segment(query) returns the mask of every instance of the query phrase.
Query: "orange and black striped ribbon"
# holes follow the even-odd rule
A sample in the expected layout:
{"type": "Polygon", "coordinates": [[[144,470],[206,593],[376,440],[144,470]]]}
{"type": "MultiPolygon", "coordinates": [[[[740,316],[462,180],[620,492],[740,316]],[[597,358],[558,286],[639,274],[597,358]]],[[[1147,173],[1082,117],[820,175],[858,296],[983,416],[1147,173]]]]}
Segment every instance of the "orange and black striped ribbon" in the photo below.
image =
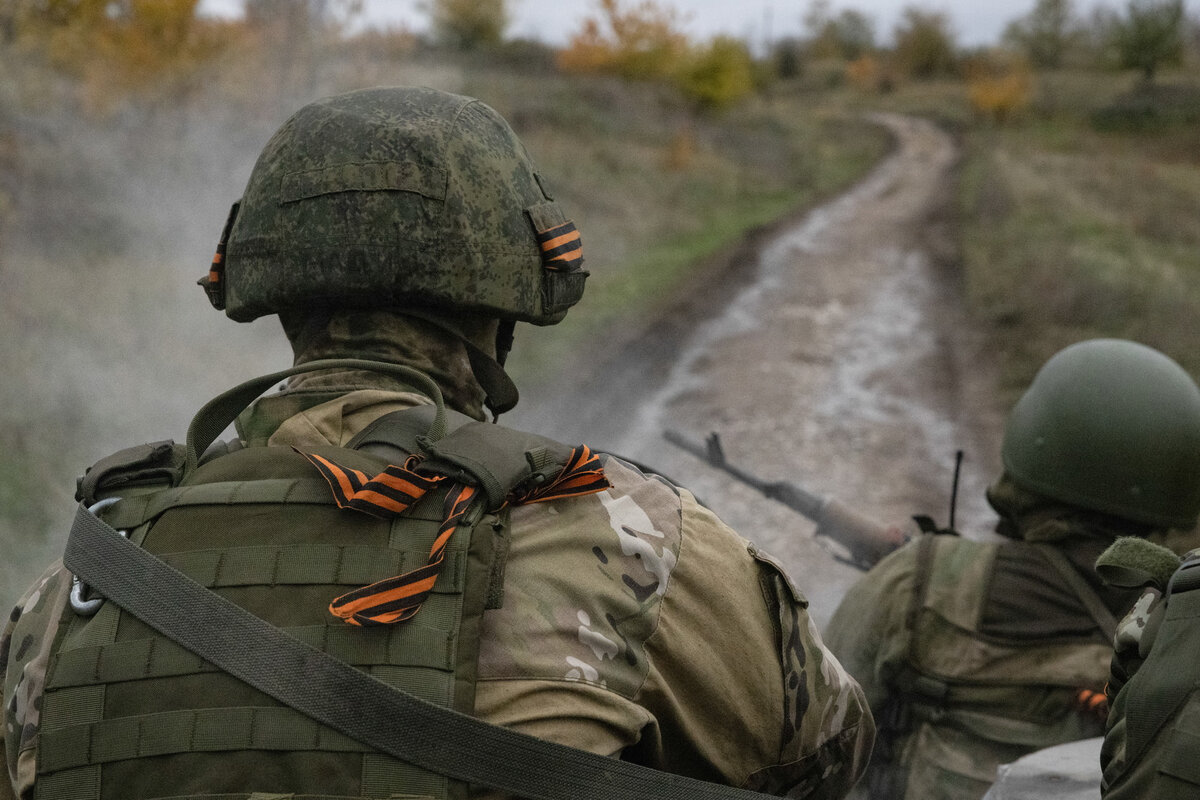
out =
{"type": "Polygon", "coordinates": [[[443,561],[446,545],[469,507],[477,491],[474,487],[457,485],[447,494],[444,509],[444,518],[425,565],[402,575],[392,577],[346,593],[334,599],[328,607],[331,613],[349,623],[361,626],[380,625],[402,622],[415,615],[434,587],[443,561]]]}
{"type": "MultiPolygon", "coordinates": [[[[402,575],[391,577],[334,598],[329,607],[330,612],[348,623],[363,626],[403,622],[415,615],[435,585],[444,557],[445,547],[478,494],[476,487],[452,483],[443,507],[443,520],[425,565],[402,575]]],[[[299,451],[314,465],[330,485],[338,508],[350,509],[385,519],[400,515],[432,489],[449,480],[444,476],[423,474],[417,471],[421,458],[411,455],[402,466],[391,465],[373,478],[358,470],[343,467],[318,455],[299,451]]],[[[598,457],[585,445],[572,450],[566,466],[551,480],[530,490],[511,495],[504,505],[526,504],[583,495],[601,491],[609,486],[598,457]]]]}
{"type": "Polygon", "coordinates": [[[537,232],[536,237],[542,252],[542,259],[547,269],[558,271],[573,271],[579,269],[583,262],[581,237],[573,222],[568,221],[549,229],[537,232]]]}
{"type": "Polygon", "coordinates": [[[1105,693],[1084,688],[1078,690],[1075,699],[1076,706],[1082,711],[1103,720],[1107,719],[1108,711],[1108,700],[1105,693]]]}
{"type": "Polygon", "coordinates": [[[509,497],[506,505],[522,505],[595,493],[609,487],[609,483],[600,464],[600,459],[585,444],[573,449],[565,466],[554,479],[525,491],[515,492],[509,497]]]}

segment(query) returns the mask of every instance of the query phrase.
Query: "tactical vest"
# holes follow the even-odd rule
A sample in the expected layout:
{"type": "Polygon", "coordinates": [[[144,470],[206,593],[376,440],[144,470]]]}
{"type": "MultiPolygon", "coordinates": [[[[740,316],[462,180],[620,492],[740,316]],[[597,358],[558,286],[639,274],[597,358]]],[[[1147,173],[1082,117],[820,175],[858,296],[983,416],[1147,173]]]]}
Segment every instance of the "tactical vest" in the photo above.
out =
{"type": "Polygon", "coordinates": [[[1106,736],[1102,796],[1107,800],[1193,800],[1200,795],[1200,678],[1197,674],[1200,654],[1200,560],[1193,551],[1171,578],[1162,602],[1152,613],[1145,630],[1154,630],[1152,644],[1143,643],[1142,652],[1146,659],[1116,695],[1106,736]],[[1115,760],[1111,751],[1118,741],[1123,741],[1125,751],[1115,760]]]}
{"type": "MultiPolygon", "coordinates": [[[[330,598],[425,565],[444,530],[446,489],[433,490],[400,515],[385,519],[338,508],[330,482],[313,468],[315,457],[370,476],[416,452],[438,450],[445,471],[472,478],[482,491],[507,492],[503,472],[514,465],[527,476],[558,469],[556,443],[447,412],[449,434],[434,446],[425,436],[444,412],[427,405],[386,416],[361,433],[347,448],[317,447],[303,454],[284,447],[252,447],[196,458],[194,438],[223,429],[231,410],[258,392],[242,392],[217,404],[216,422],[196,417],[186,446],[165,442],[125,450],[95,465],[81,481],[80,498],[130,539],[197,582],[296,637],[385,682],[439,705],[468,713],[473,709],[480,621],[485,607],[501,603],[507,512],[487,513],[462,521],[444,543],[436,582],[415,616],[398,625],[349,626],[329,615],[330,598]]],[[[117,607],[78,588],[59,625],[43,699],[36,800],[166,798],[262,799],[296,795],[308,798],[453,798],[465,796],[465,785],[380,753],[313,720],[224,673],[117,607]]]]}
{"type": "MultiPolygon", "coordinates": [[[[895,698],[878,721],[880,733],[876,754],[881,766],[870,774],[876,797],[917,798],[980,797],[994,780],[996,766],[1043,747],[1098,735],[1103,725],[1098,715],[1080,712],[1079,691],[1101,692],[1107,672],[1112,648],[1094,641],[1017,641],[981,632],[981,621],[999,545],[928,533],[919,540],[914,585],[906,622],[910,636],[904,667],[889,681],[895,698]]],[[[1059,551],[1044,545],[1048,573],[1071,586],[1102,629],[1116,624],[1103,604],[1059,551]]]]}

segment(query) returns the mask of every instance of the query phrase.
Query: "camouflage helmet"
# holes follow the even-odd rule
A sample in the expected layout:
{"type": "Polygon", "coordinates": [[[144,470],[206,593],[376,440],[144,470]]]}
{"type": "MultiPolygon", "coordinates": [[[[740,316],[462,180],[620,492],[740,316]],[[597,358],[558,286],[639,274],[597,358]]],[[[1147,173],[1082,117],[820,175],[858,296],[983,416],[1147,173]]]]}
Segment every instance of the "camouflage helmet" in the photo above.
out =
{"type": "Polygon", "coordinates": [[[1200,388],[1176,362],[1152,348],[1125,340],[1097,339],[1071,345],[1049,359],[1011,412],[1004,435],[1002,457],[1005,469],[1014,482],[1036,492],[1073,505],[1156,526],[1188,529],[1195,525],[1200,507],[1200,388]]]}
{"type": "Polygon", "coordinates": [[[585,280],[578,232],[553,201],[518,137],[496,111],[478,100],[425,88],[378,88],[352,92],[317,101],[299,110],[274,134],[259,157],[240,203],[234,205],[210,274],[201,281],[214,305],[237,322],[311,305],[467,310],[501,319],[546,325],[558,322],[582,294],[585,280]]]}

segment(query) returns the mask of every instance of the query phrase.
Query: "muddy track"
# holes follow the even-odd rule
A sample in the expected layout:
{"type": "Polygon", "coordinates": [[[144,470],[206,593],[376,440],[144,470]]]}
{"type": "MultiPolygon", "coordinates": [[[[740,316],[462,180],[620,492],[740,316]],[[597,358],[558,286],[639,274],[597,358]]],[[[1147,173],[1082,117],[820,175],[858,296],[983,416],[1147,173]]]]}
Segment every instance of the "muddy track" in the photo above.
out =
{"type": "Polygon", "coordinates": [[[730,459],[766,478],[792,480],[819,494],[836,496],[876,519],[904,525],[914,513],[927,513],[944,523],[948,517],[955,451],[965,451],[956,520],[969,535],[984,539],[991,520],[982,492],[996,473],[1001,414],[982,341],[964,319],[956,274],[950,215],[957,150],[953,138],[927,121],[895,116],[879,116],[895,136],[895,151],[852,190],[802,215],[756,232],[725,258],[705,266],[692,293],[643,330],[609,342],[605,358],[526,399],[511,422],[613,451],[644,462],[692,489],[738,531],[776,555],[812,602],[815,619],[824,624],[846,587],[861,573],[837,560],[835,549],[812,537],[813,524],[666,443],[660,432],[669,427],[698,438],[719,431],[730,459]]]}

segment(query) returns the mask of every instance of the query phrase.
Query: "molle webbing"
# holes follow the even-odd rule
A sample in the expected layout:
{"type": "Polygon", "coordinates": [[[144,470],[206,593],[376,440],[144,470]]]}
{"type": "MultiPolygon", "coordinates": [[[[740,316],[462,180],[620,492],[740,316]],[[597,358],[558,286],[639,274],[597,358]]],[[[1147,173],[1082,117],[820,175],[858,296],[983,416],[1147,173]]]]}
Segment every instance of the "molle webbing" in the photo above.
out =
{"type": "MultiPolygon", "coordinates": [[[[510,731],[397,690],[291,638],[243,608],[189,581],[80,507],[63,562],[147,624],[246,682],[316,721],[407,763],[424,765],[432,775],[454,776],[463,782],[537,800],[765,800],[767,795],[650,769],[510,731]],[[143,590],[148,586],[161,592],[166,602],[158,603],[143,590]],[[197,624],[197,618],[214,624],[197,624]]],[[[140,755],[155,742],[143,742],[139,727],[121,729],[140,755]]],[[[96,725],[77,727],[76,745],[89,745],[96,725]]],[[[410,794],[418,790],[412,784],[392,782],[410,794]]],[[[75,769],[96,768],[90,752],[87,765],[75,769]]],[[[364,792],[363,796],[396,796],[364,792]]]]}
{"type": "MultiPolygon", "coordinates": [[[[466,636],[464,618],[480,615],[487,596],[494,517],[486,517],[478,537],[465,525],[445,543],[440,574],[418,621],[369,630],[327,623],[326,605],[333,596],[423,564],[441,521],[441,490],[406,514],[391,520],[343,520],[327,485],[304,458],[286,448],[249,448],[215,459],[188,476],[186,485],[129,496],[105,511],[105,517],[197,584],[235,599],[292,636],[379,680],[437,704],[465,710],[472,708],[476,641],[466,636]],[[308,528],[271,533],[257,529],[264,515],[308,528]],[[272,472],[313,477],[259,477],[272,472]]],[[[207,751],[212,780],[223,780],[221,764],[235,751],[252,749],[264,765],[292,750],[312,755],[314,771],[291,788],[342,796],[386,797],[397,790],[432,796],[458,796],[454,783],[333,733],[293,709],[273,707],[273,701],[240,694],[211,710],[171,709],[184,694],[214,699],[230,691],[232,679],[195,654],[154,632],[109,602],[92,619],[69,614],[50,669],[40,752],[37,798],[107,798],[152,755],[168,780],[174,769],[186,771],[207,751]],[[105,715],[106,698],[120,698],[121,718],[105,715]],[[225,738],[218,720],[228,712],[230,721],[225,738]],[[319,769],[342,775],[330,784],[319,769]]],[[[387,464],[376,456],[328,447],[358,469],[379,470],[387,464]]],[[[186,794],[164,785],[164,794],[186,794]]]]}

